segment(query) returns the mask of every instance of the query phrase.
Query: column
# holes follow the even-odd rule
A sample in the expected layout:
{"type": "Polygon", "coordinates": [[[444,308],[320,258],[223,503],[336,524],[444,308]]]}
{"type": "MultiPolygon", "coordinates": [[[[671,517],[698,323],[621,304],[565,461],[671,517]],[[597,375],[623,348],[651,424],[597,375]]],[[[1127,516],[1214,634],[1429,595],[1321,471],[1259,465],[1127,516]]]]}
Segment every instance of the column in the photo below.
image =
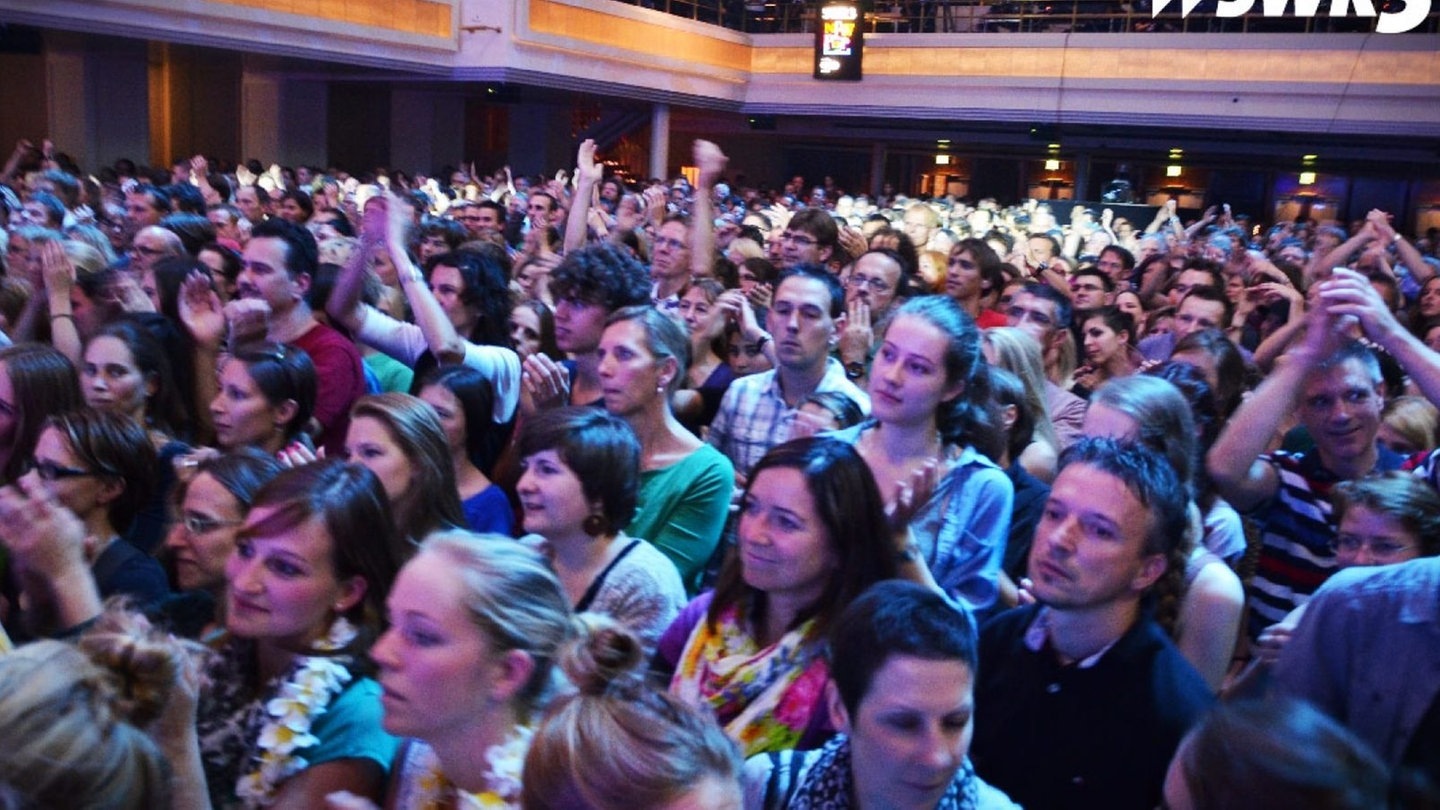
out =
{"type": "Polygon", "coordinates": [[[668,165],[670,130],[670,110],[668,104],[655,104],[652,109],[651,124],[651,146],[649,170],[649,176],[668,180],[668,165]]]}

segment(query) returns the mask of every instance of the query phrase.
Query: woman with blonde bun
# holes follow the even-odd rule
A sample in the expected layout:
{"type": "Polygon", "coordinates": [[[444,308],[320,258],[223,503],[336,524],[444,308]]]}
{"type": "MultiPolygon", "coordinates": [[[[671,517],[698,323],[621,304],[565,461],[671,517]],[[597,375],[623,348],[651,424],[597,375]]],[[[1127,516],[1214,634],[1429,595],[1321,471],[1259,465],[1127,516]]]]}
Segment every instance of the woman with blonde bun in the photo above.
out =
{"type": "Polygon", "coordinates": [[[181,780],[173,780],[166,749],[141,729],[150,725],[165,727],[163,716],[172,691],[186,665],[184,651],[178,644],[153,636],[140,619],[112,607],[76,645],[48,640],[34,642],[0,657],[0,728],[5,728],[6,754],[0,757],[0,781],[20,807],[61,808],[72,810],[145,810],[186,807],[181,780]]]}
{"type": "Polygon", "coordinates": [[[710,715],[644,683],[640,640],[608,618],[594,614],[582,614],[575,619],[577,637],[563,650],[559,665],[577,691],[558,700],[538,728],[526,759],[522,799],[526,810],[628,810],[632,808],[707,808],[711,810],[739,810],[742,803],[738,780],[740,762],[737,748],[710,715]]]}

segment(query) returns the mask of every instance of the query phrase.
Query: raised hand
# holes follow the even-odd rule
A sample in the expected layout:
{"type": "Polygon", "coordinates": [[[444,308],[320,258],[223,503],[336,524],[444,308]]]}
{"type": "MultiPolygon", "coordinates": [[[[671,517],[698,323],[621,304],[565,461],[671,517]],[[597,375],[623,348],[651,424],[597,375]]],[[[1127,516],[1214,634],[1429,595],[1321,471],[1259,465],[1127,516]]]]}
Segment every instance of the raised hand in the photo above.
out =
{"type": "Polygon", "coordinates": [[[711,189],[723,174],[728,162],[728,158],[715,143],[701,139],[697,139],[692,146],[692,155],[698,170],[698,183],[701,188],[711,189]]]}
{"type": "Polygon", "coordinates": [[[603,165],[596,162],[595,158],[596,152],[596,145],[593,139],[587,139],[580,144],[577,154],[576,182],[584,182],[597,185],[603,176],[603,165]]]}
{"type": "Polygon", "coordinates": [[[47,241],[41,245],[41,272],[45,287],[51,296],[68,298],[75,275],[74,268],[59,241],[47,241]]]}
{"type": "Polygon", "coordinates": [[[570,384],[568,370],[550,358],[540,353],[535,353],[526,358],[522,365],[522,389],[536,410],[563,406],[569,402],[570,384]]]}
{"type": "Polygon", "coordinates": [[[226,318],[220,298],[213,288],[211,278],[204,271],[196,270],[188,275],[182,285],[178,302],[179,315],[182,324],[197,344],[211,348],[216,348],[225,340],[226,318]]]}
{"type": "Polygon", "coordinates": [[[0,539],[16,566],[26,573],[52,583],[68,576],[89,575],[89,565],[86,559],[86,535],[84,523],[71,511],[58,503],[36,475],[23,476],[13,485],[0,489],[0,539]]]}
{"type": "Polygon", "coordinates": [[[874,332],[872,327],[870,306],[862,300],[856,300],[849,305],[845,328],[839,338],[839,358],[846,363],[857,362],[864,363],[874,342],[874,332]]]}

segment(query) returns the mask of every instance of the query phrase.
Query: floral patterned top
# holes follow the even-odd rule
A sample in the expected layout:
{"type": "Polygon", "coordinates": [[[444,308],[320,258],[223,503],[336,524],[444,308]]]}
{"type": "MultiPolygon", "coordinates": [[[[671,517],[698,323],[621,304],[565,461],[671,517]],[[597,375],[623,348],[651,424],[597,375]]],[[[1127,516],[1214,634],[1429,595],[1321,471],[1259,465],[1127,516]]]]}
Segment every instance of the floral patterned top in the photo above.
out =
{"type": "MultiPolygon", "coordinates": [[[[701,612],[678,659],[670,687],[673,693],[690,704],[713,711],[728,734],[739,744],[745,756],[772,751],[809,747],[824,741],[813,739],[817,722],[825,724],[824,692],[829,670],[822,654],[822,643],[805,639],[814,621],[803,623],[767,647],[760,647],[744,625],[739,604],[725,609],[712,629],[701,612]]],[[[678,623],[693,612],[694,602],[678,623]]]]}

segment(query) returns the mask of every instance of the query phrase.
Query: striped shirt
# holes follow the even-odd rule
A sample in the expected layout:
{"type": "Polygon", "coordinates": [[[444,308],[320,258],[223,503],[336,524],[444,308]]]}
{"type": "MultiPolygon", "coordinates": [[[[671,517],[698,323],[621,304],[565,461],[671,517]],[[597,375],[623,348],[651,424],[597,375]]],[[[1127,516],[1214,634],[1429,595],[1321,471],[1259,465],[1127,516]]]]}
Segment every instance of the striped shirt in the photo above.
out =
{"type": "MultiPolygon", "coordinates": [[[[1250,514],[1260,532],[1261,549],[1255,573],[1247,589],[1247,632],[1253,642],[1263,629],[1284,619],[1293,610],[1303,604],[1338,567],[1333,545],[1338,529],[1330,498],[1331,489],[1341,480],[1324,466],[1315,451],[1297,454],[1278,451],[1259,457],[1276,468],[1278,479],[1277,491],[1269,501],[1250,514]]],[[[1397,469],[1404,459],[1381,446],[1375,471],[1397,469]]]]}

